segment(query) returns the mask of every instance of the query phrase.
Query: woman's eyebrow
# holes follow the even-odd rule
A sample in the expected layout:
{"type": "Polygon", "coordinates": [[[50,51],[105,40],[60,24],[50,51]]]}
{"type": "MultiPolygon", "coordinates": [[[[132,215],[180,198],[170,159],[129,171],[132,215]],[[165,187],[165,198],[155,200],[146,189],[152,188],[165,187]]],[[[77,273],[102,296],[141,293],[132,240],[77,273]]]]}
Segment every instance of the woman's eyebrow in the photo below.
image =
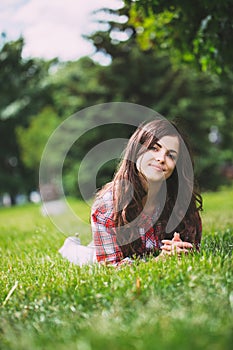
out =
{"type": "Polygon", "coordinates": [[[161,146],[163,145],[159,144],[159,142],[155,142],[155,144],[161,148],[163,147],[161,146]]]}
{"type": "Polygon", "coordinates": [[[179,153],[175,150],[171,149],[169,151],[170,153],[174,153],[178,154],[179,153]]]}
{"type": "MultiPolygon", "coordinates": [[[[175,150],[171,149],[167,150],[171,153],[174,153],[178,154],[179,153],[175,150]]],[[[158,147],[162,148],[162,146],[159,142],[155,142],[155,143],[158,147]]]]}

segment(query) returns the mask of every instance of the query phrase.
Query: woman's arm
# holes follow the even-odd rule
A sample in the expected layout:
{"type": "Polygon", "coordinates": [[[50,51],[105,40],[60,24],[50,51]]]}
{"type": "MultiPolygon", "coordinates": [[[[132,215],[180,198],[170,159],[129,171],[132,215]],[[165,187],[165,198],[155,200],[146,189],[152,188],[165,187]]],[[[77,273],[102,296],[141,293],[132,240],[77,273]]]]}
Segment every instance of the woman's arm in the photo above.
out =
{"type": "Polygon", "coordinates": [[[103,208],[98,208],[91,214],[91,224],[94,243],[96,251],[96,257],[98,262],[115,264],[119,262],[123,259],[123,255],[121,250],[117,243],[116,234],[113,221],[108,211],[103,208]]]}

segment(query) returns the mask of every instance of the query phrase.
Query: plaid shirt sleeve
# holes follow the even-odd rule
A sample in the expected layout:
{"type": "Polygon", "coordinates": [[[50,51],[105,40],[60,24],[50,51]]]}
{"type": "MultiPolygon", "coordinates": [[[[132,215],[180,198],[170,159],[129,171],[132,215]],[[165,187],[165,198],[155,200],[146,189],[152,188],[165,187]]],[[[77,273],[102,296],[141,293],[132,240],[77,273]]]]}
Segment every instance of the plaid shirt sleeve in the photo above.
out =
{"type": "Polygon", "coordinates": [[[115,226],[113,218],[113,209],[110,201],[100,201],[96,200],[98,201],[94,204],[91,216],[91,222],[93,237],[94,242],[96,250],[96,257],[98,262],[103,262],[108,263],[115,264],[119,262],[123,259],[123,255],[121,250],[117,243],[115,226]]]}

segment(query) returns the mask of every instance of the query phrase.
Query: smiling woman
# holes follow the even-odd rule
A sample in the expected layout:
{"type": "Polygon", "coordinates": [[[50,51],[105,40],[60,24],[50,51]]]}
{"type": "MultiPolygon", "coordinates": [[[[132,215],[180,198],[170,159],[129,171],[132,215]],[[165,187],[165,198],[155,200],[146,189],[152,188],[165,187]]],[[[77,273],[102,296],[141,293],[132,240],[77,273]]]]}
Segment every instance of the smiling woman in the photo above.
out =
{"type": "Polygon", "coordinates": [[[147,181],[157,181],[164,178],[165,179],[169,178],[173,171],[175,167],[179,151],[179,141],[177,136],[163,136],[160,140],[150,147],[148,152],[143,153],[142,155],[138,157],[136,164],[137,169],[141,173],[146,177],[147,181]]]}
{"type": "Polygon", "coordinates": [[[72,261],[81,261],[78,256],[87,258],[86,262],[110,263],[116,265],[124,263],[132,263],[134,258],[144,258],[148,255],[154,255],[156,259],[166,256],[177,254],[188,254],[195,249],[199,250],[202,232],[202,226],[199,212],[202,208],[202,199],[194,187],[193,170],[193,164],[187,143],[181,135],[175,124],[169,122],[165,119],[156,119],[148,123],[141,124],[134,133],[129,140],[122,158],[113,180],[105,185],[97,194],[91,212],[91,224],[93,236],[93,247],[86,247],[86,254],[82,246],[75,245],[75,253],[70,253],[68,246],[61,249],[62,255],[72,261]]]}
{"type": "Polygon", "coordinates": [[[202,227],[199,212],[202,208],[202,198],[193,187],[193,177],[192,160],[188,162],[190,155],[187,144],[174,124],[162,119],[140,125],[129,141],[119,167],[112,181],[105,186],[97,195],[92,210],[92,229],[96,252],[97,261],[106,263],[119,264],[134,257],[144,257],[149,254],[161,256],[192,252],[195,247],[198,251],[201,238],[202,227]],[[168,223],[171,216],[175,217],[172,229],[168,229],[168,223]],[[178,194],[182,187],[182,195],[178,194]]]}

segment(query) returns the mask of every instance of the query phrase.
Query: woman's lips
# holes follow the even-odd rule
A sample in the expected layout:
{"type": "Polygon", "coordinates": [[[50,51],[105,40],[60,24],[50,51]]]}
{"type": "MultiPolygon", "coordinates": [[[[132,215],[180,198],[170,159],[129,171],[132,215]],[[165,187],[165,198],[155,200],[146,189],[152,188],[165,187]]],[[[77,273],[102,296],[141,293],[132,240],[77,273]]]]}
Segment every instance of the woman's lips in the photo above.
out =
{"type": "Polygon", "coordinates": [[[165,170],[161,167],[155,164],[150,163],[149,166],[151,166],[155,169],[160,172],[164,172],[165,170]]]}

